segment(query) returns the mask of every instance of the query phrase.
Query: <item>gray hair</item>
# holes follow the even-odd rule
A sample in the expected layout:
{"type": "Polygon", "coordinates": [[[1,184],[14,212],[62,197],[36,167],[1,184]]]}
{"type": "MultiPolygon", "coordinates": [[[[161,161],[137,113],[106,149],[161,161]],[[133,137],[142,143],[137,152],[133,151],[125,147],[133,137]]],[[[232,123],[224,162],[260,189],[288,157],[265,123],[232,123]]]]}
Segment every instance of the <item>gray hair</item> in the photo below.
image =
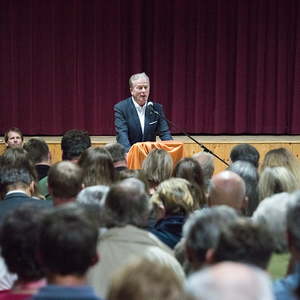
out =
{"type": "Polygon", "coordinates": [[[274,251],[281,253],[287,251],[288,249],[286,234],[287,226],[286,214],[287,212],[288,206],[292,198],[291,194],[285,193],[280,193],[267,198],[262,201],[254,213],[252,219],[254,223],[261,225],[265,225],[272,235],[274,242],[274,251]]]}
{"type": "Polygon", "coordinates": [[[292,196],[293,197],[290,202],[288,206],[287,215],[287,229],[290,234],[291,233],[293,246],[299,251],[300,251],[300,191],[296,191],[292,196]]]}
{"type": "Polygon", "coordinates": [[[129,79],[129,87],[131,88],[133,87],[134,81],[135,81],[141,78],[145,78],[150,84],[150,80],[149,78],[145,72],[141,72],[143,73],[137,73],[132,75],[129,79]]]}
{"type": "Polygon", "coordinates": [[[272,291],[272,287],[271,280],[265,272],[253,266],[229,262],[224,262],[195,273],[188,278],[185,287],[187,293],[193,300],[220,300],[218,299],[227,300],[273,300],[274,298],[272,291]]]}
{"type": "Polygon", "coordinates": [[[97,185],[95,186],[91,186],[83,189],[77,196],[76,201],[82,204],[87,204],[87,205],[91,204],[95,205],[99,205],[104,203],[106,195],[109,191],[109,187],[107,186],[101,185],[97,185]]]}

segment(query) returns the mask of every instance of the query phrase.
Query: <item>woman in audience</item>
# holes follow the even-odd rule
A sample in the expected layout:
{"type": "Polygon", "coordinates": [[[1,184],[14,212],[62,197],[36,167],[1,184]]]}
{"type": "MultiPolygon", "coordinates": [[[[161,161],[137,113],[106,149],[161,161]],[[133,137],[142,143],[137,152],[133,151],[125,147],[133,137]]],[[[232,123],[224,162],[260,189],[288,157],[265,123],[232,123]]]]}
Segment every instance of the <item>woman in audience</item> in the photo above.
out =
{"type": "Polygon", "coordinates": [[[80,158],[78,162],[79,166],[83,169],[84,175],[84,185],[85,187],[97,185],[103,185],[110,186],[114,182],[115,178],[115,172],[111,155],[109,153],[105,148],[96,147],[94,148],[89,148],[82,153],[80,158]]]}
{"type": "Polygon", "coordinates": [[[183,178],[190,182],[194,187],[196,190],[197,200],[200,207],[202,207],[206,205],[205,187],[203,173],[200,164],[195,159],[191,158],[182,158],[176,165],[173,172],[173,176],[179,178],[183,178]]]}
{"type": "Polygon", "coordinates": [[[299,185],[295,177],[287,168],[283,167],[266,167],[261,174],[258,185],[259,199],[261,201],[268,197],[269,197],[275,194],[286,192],[290,193],[298,189],[299,185]]]}
{"type": "Polygon", "coordinates": [[[180,240],[182,236],[182,228],[189,214],[199,207],[197,202],[194,197],[195,193],[195,190],[191,183],[184,179],[180,178],[170,178],[170,179],[163,181],[157,188],[151,199],[155,210],[160,211],[157,215],[157,222],[152,226],[150,226],[149,231],[151,232],[171,248],[174,248],[180,240]]]}
{"type": "Polygon", "coordinates": [[[40,206],[26,204],[16,209],[6,216],[2,225],[0,232],[0,243],[2,255],[9,271],[16,274],[18,278],[14,284],[11,290],[4,291],[0,293],[0,299],[15,300],[20,300],[28,298],[33,294],[37,292],[39,288],[45,285],[46,283],[42,269],[37,257],[36,248],[38,241],[39,229],[44,213],[44,209],[40,206]]]}
{"type": "Polygon", "coordinates": [[[153,149],[147,156],[142,165],[142,174],[148,183],[151,195],[153,193],[158,185],[165,180],[171,177],[173,169],[173,161],[169,153],[162,149],[153,149]]]}
{"type": "Polygon", "coordinates": [[[298,188],[300,188],[300,163],[296,156],[293,155],[290,151],[285,148],[276,148],[278,149],[273,149],[267,152],[262,163],[261,168],[261,172],[267,167],[277,167],[279,166],[287,168],[294,176],[295,177],[297,182],[298,182],[298,188]]]}
{"type": "Polygon", "coordinates": [[[115,274],[112,280],[108,293],[107,300],[184,300],[185,298],[182,284],[172,269],[167,266],[158,264],[145,258],[143,258],[132,262],[115,274]]]}

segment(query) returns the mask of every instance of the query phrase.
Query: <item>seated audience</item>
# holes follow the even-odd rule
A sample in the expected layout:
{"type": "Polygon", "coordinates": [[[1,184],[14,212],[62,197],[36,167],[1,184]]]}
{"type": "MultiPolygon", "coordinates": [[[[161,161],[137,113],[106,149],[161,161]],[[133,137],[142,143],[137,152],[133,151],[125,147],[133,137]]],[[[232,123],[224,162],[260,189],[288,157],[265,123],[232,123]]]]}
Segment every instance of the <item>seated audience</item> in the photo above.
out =
{"type": "Polygon", "coordinates": [[[206,200],[204,183],[204,179],[201,167],[200,165],[195,159],[191,158],[182,158],[176,165],[174,169],[173,174],[174,177],[183,178],[190,182],[194,187],[196,191],[198,205],[201,207],[206,206],[206,200]]]}
{"type": "Polygon", "coordinates": [[[273,240],[274,252],[272,256],[270,264],[268,269],[273,278],[281,277],[285,276],[287,272],[289,261],[287,238],[286,234],[287,228],[287,224],[286,215],[288,206],[292,198],[292,195],[285,193],[280,193],[272,196],[263,200],[259,205],[252,217],[253,222],[257,224],[262,226],[266,226],[268,230],[271,234],[273,240]]]}
{"type": "Polygon", "coordinates": [[[204,182],[204,186],[206,195],[207,195],[209,186],[210,184],[210,179],[211,179],[213,175],[215,170],[214,161],[214,157],[209,153],[203,151],[195,154],[191,157],[194,158],[200,164],[202,171],[204,182]]]}
{"type": "Polygon", "coordinates": [[[127,167],[126,151],[124,147],[124,146],[119,143],[110,143],[105,145],[105,149],[109,152],[113,160],[114,167],[117,173],[123,170],[129,169],[127,167]]]}
{"type": "Polygon", "coordinates": [[[274,299],[271,287],[271,281],[265,272],[255,267],[238,263],[230,262],[224,262],[200,271],[192,275],[187,281],[186,286],[186,290],[191,300],[255,300],[253,299],[262,300],[272,300],[274,299]]]}
{"type": "Polygon", "coordinates": [[[253,213],[257,207],[259,202],[258,195],[258,187],[259,177],[257,169],[250,163],[246,161],[236,161],[230,165],[227,170],[231,171],[237,174],[244,180],[246,189],[247,205],[246,210],[245,212],[246,216],[252,216],[253,213]]]}
{"type": "Polygon", "coordinates": [[[161,265],[150,260],[143,258],[144,259],[139,259],[127,265],[114,275],[108,291],[107,300],[155,300],[184,300],[184,293],[182,283],[170,268],[164,265],[161,265]]]}
{"type": "Polygon", "coordinates": [[[83,172],[81,168],[76,164],[72,162],[68,161],[61,161],[51,166],[49,171],[48,180],[48,184],[49,192],[53,199],[53,203],[55,206],[75,201],[76,197],[83,187],[83,172]]]}
{"type": "Polygon", "coordinates": [[[181,267],[174,257],[172,251],[152,234],[142,229],[146,227],[151,208],[151,204],[145,190],[144,184],[140,181],[134,178],[129,178],[112,185],[106,197],[105,203],[102,212],[103,223],[107,229],[100,237],[98,244],[98,250],[101,260],[88,272],[88,281],[96,290],[97,294],[105,298],[107,294],[107,290],[113,273],[125,265],[132,259],[138,257],[146,257],[160,264],[170,266],[182,281],[184,277],[183,271],[181,267]]]}
{"type": "Polygon", "coordinates": [[[298,183],[296,179],[292,173],[288,169],[284,167],[266,167],[262,172],[260,176],[258,187],[259,197],[260,201],[275,194],[286,192],[291,193],[298,189],[298,183]]]}
{"type": "Polygon", "coordinates": [[[205,208],[199,211],[195,211],[187,220],[183,229],[183,234],[184,238],[182,244],[182,249],[184,253],[182,261],[186,271],[188,273],[195,271],[207,265],[208,254],[217,247],[219,240],[221,229],[228,227],[233,222],[237,220],[238,216],[235,210],[229,206],[222,205],[209,208],[205,208]]]}
{"type": "Polygon", "coordinates": [[[101,209],[104,204],[105,198],[109,190],[109,187],[101,185],[96,185],[98,186],[92,186],[85,188],[79,192],[79,193],[76,198],[76,201],[80,207],[81,207],[85,210],[88,215],[90,220],[94,222],[99,228],[101,224],[101,209]]]}
{"type": "Polygon", "coordinates": [[[4,140],[7,147],[8,148],[13,148],[22,147],[23,145],[24,138],[22,133],[21,130],[15,127],[12,127],[5,132],[4,136],[4,140]]]}
{"type": "Polygon", "coordinates": [[[230,158],[232,163],[236,162],[237,161],[246,161],[250,163],[256,168],[258,168],[260,155],[256,148],[250,144],[244,143],[243,144],[239,144],[233,147],[230,153],[230,158]]]}
{"type": "Polygon", "coordinates": [[[47,214],[42,222],[39,236],[38,249],[43,269],[46,275],[48,285],[40,289],[38,293],[32,297],[33,300],[48,299],[46,300],[66,299],[95,300],[99,299],[92,288],[86,285],[86,274],[89,268],[98,261],[97,250],[98,228],[86,219],[82,210],[77,207],[67,205],[55,209],[51,212],[47,214]]]}
{"type": "Polygon", "coordinates": [[[300,280],[299,282],[300,274],[300,263],[299,265],[300,257],[300,191],[294,193],[287,210],[287,233],[288,245],[290,253],[292,257],[296,264],[293,273],[284,278],[275,281],[273,288],[275,295],[276,299],[281,300],[299,299],[299,294],[300,280]]]}
{"type": "Polygon", "coordinates": [[[51,156],[48,145],[47,144],[44,140],[37,138],[31,138],[25,143],[23,147],[27,152],[28,154],[28,158],[34,163],[38,176],[38,181],[47,176],[50,167],[51,161],[51,156]]]}
{"type": "Polygon", "coordinates": [[[239,262],[254,265],[263,269],[266,269],[270,260],[273,249],[273,240],[271,234],[263,224],[255,224],[249,220],[241,218],[227,227],[222,228],[221,230],[217,247],[210,253],[210,257],[207,259],[212,263],[227,261],[239,262]]]}
{"type": "Polygon", "coordinates": [[[4,291],[0,293],[0,299],[14,300],[28,299],[30,295],[36,293],[38,289],[46,284],[43,270],[36,254],[36,246],[38,242],[40,225],[44,215],[44,210],[40,207],[32,205],[23,205],[6,215],[2,224],[0,232],[0,239],[1,253],[10,272],[17,275],[17,279],[10,290],[4,291]]]}
{"type": "Polygon", "coordinates": [[[269,151],[266,153],[263,161],[261,167],[261,173],[267,167],[284,167],[292,173],[296,179],[296,180],[298,184],[298,188],[300,188],[300,163],[297,157],[291,152],[287,149],[285,148],[276,148],[278,149],[273,149],[269,151]]]}
{"type": "Polygon", "coordinates": [[[171,178],[164,181],[158,186],[151,199],[153,205],[162,208],[162,215],[156,223],[152,226],[150,226],[149,231],[151,232],[167,245],[173,249],[180,240],[182,236],[182,228],[189,214],[199,207],[197,202],[195,200],[193,186],[187,180],[180,178],[171,178]]]}
{"type": "Polygon", "coordinates": [[[82,153],[80,158],[78,164],[82,169],[84,178],[83,182],[85,187],[97,185],[103,185],[110,186],[114,182],[115,178],[115,172],[111,155],[109,153],[105,148],[96,147],[94,148],[90,148],[86,150],[82,153]]]}
{"type": "Polygon", "coordinates": [[[230,171],[222,171],[212,177],[211,181],[211,185],[209,190],[208,203],[209,206],[222,205],[227,205],[235,209],[240,213],[245,212],[247,205],[246,191],[246,187],[244,182],[242,178],[238,175],[230,171]]]}
{"type": "Polygon", "coordinates": [[[142,172],[144,175],[145,179],[148,183],[151,195],[153,193],[158,185],[165,180],[171,177],[173,170],[173,162],[172,158],[168,152],[162,149],[154,149],[149,153],[145,159],[142,164],[142,172]]]}

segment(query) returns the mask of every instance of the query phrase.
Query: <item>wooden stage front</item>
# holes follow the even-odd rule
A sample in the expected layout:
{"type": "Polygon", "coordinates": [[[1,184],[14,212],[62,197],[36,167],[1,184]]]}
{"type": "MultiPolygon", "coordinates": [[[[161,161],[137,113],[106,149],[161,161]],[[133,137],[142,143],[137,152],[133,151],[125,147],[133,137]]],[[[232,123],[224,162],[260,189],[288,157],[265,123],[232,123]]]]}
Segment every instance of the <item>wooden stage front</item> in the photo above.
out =
{"type": "MultiPolygon", "coordinates": [[[[276,148],[283,147],[287,148],[298,157],[300,156],[300,135],[286,136],[261,135],[257,136],[229,136],[219,135],[217,136],[193,136],[198,142],[203,144],[208,148],[227,162],[229,162],[229,153],[234,146],[241,143],[248,143],[254,145],[260,153],[262,159],[267,151],[276,148]]],[[[61,151],[60,146],[61,136],[52,137],[54,136],[43,136],[42,138],[48,143],[52,156],[52,161],[53,163],[61,160],[61,151]]],[[[201,151],[200,147],[195,143],[186,137],[184,136],[174,136],[174,139],[180,141],[184,142],[184,150],[185,156],[190,156],[197,152],[201,151]]],[[[115,136],[91,136],[93,146],[104,146],[106,143],[115,142],[115,136]]],[[[227,167],[223,163],[216,159],[215,160],[215,167],[217,173],[227,167]]],[[[2,138],[0,142],[0,154],[6,148],[2,138]]],[[[25,142],[29,137],[25,137],[25,142]]]]}

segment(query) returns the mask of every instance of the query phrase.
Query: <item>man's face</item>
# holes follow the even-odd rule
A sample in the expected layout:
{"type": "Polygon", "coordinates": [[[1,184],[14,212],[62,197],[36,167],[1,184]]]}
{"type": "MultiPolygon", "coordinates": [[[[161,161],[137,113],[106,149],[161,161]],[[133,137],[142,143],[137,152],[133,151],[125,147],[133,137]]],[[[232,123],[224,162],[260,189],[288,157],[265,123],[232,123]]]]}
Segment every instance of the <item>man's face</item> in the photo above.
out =
{"type": "Polygon", "coordinates": [[[6,142],[7,147],[11,148],[22,147],[23,142],[21,137],[19,133],[13,131],[9,131],[11,132],[8,132],[8,137],[7,144],[6,142]]]}
{"type": "Polygon", "coordinates": [[[145,78],[141,78],[134,81],[133,80],[133,85],[130,89],[131,94],[135,102],[141,106],[142,106],[145,104],[148,99],[150,90],[150,86],[149,81],[145,78]]]}

